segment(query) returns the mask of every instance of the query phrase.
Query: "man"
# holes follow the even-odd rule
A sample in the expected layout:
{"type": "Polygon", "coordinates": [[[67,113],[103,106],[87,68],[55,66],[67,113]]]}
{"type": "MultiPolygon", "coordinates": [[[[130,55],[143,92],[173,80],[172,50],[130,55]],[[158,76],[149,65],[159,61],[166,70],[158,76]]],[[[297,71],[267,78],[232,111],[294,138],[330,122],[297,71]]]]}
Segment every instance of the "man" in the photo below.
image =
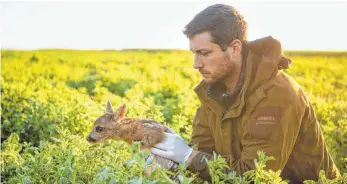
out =
{"type": "Polygon", "coordinates": [[[193,67],[201,73],[203,80],[195,89],[201,103],[193,122],[191,142],[198,150],[193,150],[178,134],[168,134],[166,139],[151,149],[152,153],[170,159],[179,163],[186,163],[191,171],[198,172],[204,179],[211,180],[207,165],[202,158],[212,159],[211,155],[213,151],[225,157],[232,171],[241,174],[249,170],[255,169],[254,160],[257,156],[257,151],[262,150],[269,156],[273,156],[275,160],[267,162],[267,169],[281,170],[281,177],[288,180],[292,183],[300,183],[305,180],[318,180],[319,170],[324,170],[328,178],[334,178],[340,175],[331,157],[328,152],[320,126],[313,109],[303,90],[292,78],[282,71],[290,67],[291,61],[282,56],[281,44],[271,37],[264,38],[249,42],[246,39],[247,24],[241,15],[232,6],[217,4],[206,8],[195,16],[191,22],[185,27],[184,34],[189,38],[190,48],[195,57],[193,67]]]}

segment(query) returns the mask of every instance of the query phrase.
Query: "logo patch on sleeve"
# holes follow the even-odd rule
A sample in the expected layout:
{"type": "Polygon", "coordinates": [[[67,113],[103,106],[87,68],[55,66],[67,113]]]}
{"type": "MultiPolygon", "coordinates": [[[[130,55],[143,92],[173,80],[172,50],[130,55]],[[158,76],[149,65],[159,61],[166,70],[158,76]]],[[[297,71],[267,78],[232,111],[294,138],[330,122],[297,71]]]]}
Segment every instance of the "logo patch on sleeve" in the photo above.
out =
{"type": "Polygon", "coordinates": [[[277,127],[280,126],[281,114],[281,108],[279,107],[261,107],[257,109],[256,109],[249,120],[249,130],[252,137],[260,138],[264,139],[268,139],[272,140],[277,138],[277,127]]]}

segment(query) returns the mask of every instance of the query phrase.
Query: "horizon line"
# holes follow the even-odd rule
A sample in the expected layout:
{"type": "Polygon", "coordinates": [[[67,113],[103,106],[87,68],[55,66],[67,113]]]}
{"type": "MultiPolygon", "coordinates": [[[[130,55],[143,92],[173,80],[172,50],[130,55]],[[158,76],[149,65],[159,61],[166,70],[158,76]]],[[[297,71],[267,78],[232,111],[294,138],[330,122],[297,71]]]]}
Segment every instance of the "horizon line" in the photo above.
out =
{"type": "MultiPolygon", "coordinates": [[[[144,48],[139,47],[129,48],[104,48],[100,49],[96,48],[87,48],[89,49],[83,48],[55,48],[51,47],[53,48],[37,48],[33,49],[13,48],[0,48],[1,51],[35,51],[54,50],[60,50],[79,51],[118,51],[137,50],[162,50],[169,51],[167,50],[178,51],[185,51],[192,52],[188,49],[180,48],[150,48],[142,47],[144,48]]],[[[303,52],[307,51],[312,52],[347,52],[347,50],[333,49],[281,49],[284,51],[299,51],[303,52]]]]}

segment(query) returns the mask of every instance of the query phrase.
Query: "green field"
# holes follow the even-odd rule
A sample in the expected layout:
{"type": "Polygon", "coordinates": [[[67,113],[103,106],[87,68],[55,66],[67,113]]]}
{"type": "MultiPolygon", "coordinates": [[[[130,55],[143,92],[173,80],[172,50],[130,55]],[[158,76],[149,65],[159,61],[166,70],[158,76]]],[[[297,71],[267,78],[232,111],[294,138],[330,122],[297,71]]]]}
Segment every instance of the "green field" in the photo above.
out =
{"type": "MultiPolygon", "coordinates": [[[[115,108],[124,103],[128,106],[127,116],[153,119],[164,123],[172,128],[188,141],[191,131],[191,123],[199,104],[193,89],[201,79],[200,74],[192,68],[193,55],[186,51],[165,50],[83,51],[61,50],[19,51],[2,51],[1,56],[1,183],[168,183],[172,182],[169,177],[174,173],[158,169],[150,178],[144,175],[142,166],[146,152],[138,151],[137,144],[130,146],[120,141],[107,141],[101,144],[89,144],[85,139],[95,119],[105,111],[106,102],[109,98],[115,108]]],[[[295,78],[309,96],[323,129],[327,145],[336,164],[344,176],[332,181],[326,181],[321,177],[322,183],[347,183],[347,52],[285,52],[293,61],[291,68],[285,71],[295,78]]],[[[215,172],[213,179],[217,184],[227,180],[239,183],[243,180],[249,179],[266,183],[273,183],[280,180],[279,174],[260,169],[240,178],[234,175],[217,174],[223,165],[223,159],[220,158],[210,163],[215,172]]],[[[179,172],[186,176],[185,183],[201,183],[201,180],[182,168],[179,172]]]]}

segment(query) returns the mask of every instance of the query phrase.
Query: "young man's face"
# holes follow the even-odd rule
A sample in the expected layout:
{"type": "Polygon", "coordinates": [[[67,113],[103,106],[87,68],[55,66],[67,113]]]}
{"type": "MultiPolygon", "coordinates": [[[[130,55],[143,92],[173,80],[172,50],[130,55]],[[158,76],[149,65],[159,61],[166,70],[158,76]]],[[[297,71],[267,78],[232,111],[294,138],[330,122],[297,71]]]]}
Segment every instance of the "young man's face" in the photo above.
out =
{"type": "Polygon", "coordinates": [[[212,38],[209,32],[203,32],[195,35],[189,39],[190,50],[194,53],[194,62],[193,67],[199,71],[203,77],[205,82],[210,83],[220,82],[224,82],[226,78],[232,75],[234,67],[235,62],[231,57],[228,48],[224,53],[221,48],[218,44],[212,42],[212,38]]]}

